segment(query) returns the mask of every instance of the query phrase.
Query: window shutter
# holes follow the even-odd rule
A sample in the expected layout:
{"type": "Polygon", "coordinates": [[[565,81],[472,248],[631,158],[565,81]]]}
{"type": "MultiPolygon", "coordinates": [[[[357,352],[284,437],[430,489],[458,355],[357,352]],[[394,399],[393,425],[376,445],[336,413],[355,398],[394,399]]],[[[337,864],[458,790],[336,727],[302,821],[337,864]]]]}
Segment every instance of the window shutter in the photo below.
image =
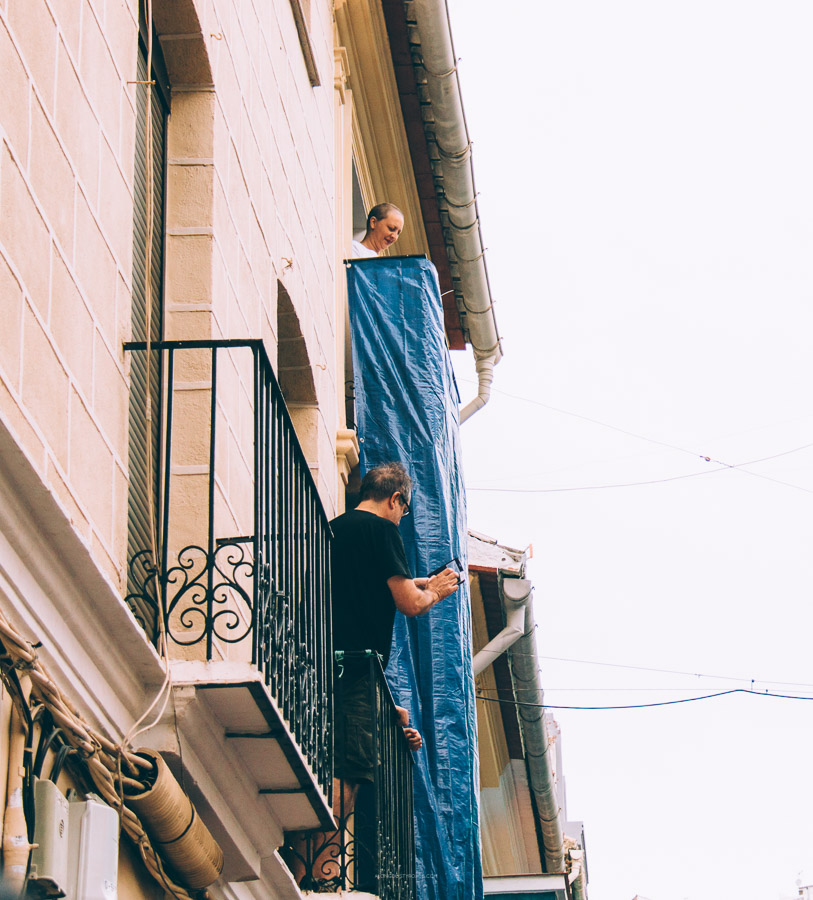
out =
{"type": "MultiPolygon", "coordinates": [[[[139,557],[140,562],[133,562],[135,555],[151,549],[150,526],[150,505],[158,524],[161,450],[161,369],[160,354],[153,350],[148,358],[146,352],[133,352],[131,360],[131,384],[129,418],[129,444],[128,575],[127,594],[132,610],[152,641],[156,639],[157,623],[157,586],[152,583],[149,589],[150,596],[144,596],[143,581],[152,556],[146,555],[139,557]],[[148,430],[145,412],[148,388],[152,403],[152,423],[148,430]],[[152,474],[148,470],[148,444],[152,446],[152,474]]],[[[145,84],[136,84],[137,112],[135,147],[133,247],[133,282],[131,316],[132,340],[146,341],[145,253],[147,237],[147,167],[145,157],[146,121],[148,89],[145,84]]],[[[151,270],[152,306],[149,326],[151,340],[160,342],[163,332],[163,295],[164,200],[166,109],[161,90],[152,89],[152,114],[153,222],[151,270]]],[[[146,49],[139,40],[137,78],[140,82],[148,79],[146,49]]],[[[151,78],[158,80],[154,70],[151,78]]]]}

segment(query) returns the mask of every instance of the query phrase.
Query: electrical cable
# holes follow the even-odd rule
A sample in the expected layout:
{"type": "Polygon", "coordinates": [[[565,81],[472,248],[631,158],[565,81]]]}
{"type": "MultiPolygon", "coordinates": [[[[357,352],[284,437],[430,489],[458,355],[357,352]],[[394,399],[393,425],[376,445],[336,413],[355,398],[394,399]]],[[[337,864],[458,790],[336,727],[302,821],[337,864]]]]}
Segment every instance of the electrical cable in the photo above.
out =
{"type": "Polygon", "coordinates": [[[488,697],[476,696],[480,700],[518,707],[558,710],[584,710],[588,711],[607,710],[625,710],[650,708],[677,705],[707,700],[735,694],[747,694],[755,696],[782,699],[806,701],[813,701],[813,696],[806,696],[790,695],[756,691],[743,688],[733,689],[694,697],[643,704],[616,705],[606,706],[586,706],[542,704],[488,697]]]}
{"type": "MultiPolygon", "coordinates": [[[[588,416],[570,411],[544,403],[529,397],[515,394],[496,388],[492,387],[492,392],[540,407],[560,414],[569,416],[646,442],[693,456],[708,460],[707,456],[678,445],[652,438],[588,416]]],[[[469,383],[477,383],[470,380],[471,379],[459,379],[469,383]]]]}
{"type": "Polygon", "coordinates": [[[55,740],[62,735],[62,728],[54,724],[51,716],[46,710],[40,730],[40,737],[33,765],[33,775],[40,779],[46,755],[55,740]],[[51,727],[46,731],[46,723],[51,727]]]}
{"type": "MultiPolygon", "coordinates": [[[[544,689],[545,693],[556,692],[619,692],[623,693],[630,692],[669,692],[696,693],[699,687],[640,687],[636,686],[598,687],[562,687],[545,685],[544,689]]],[[[484,686],[477,689],[481,693],[485,692],[496,693],[507,690],[505,688],[484,686]]],[[[790,691],[795,696],[813,696],[813,691],[790,691]]],[[[766,687],[765,692],[772,692],[772,689],[766,687]]],[[[761,690],[754,693],[763,693],[761,690]]]]}
{"type": "MultiPolygon", "coordinates": [[[[498,388],[492,387],[492,392],[555,412],[585,421],[652,444],[674,450],[709,461],[722,462],[711,459],[705,455],[681,446],[649,437],[582,414],[559,408],[527,396],[511,393],[498,388]]],[[[760,426],[755,429],[748,429],[743,432],[732,432],[722,437],[733,436],[770,426],[760,426]]],[[[781,421],[778,425],[790,421],[797,421],[811,416],[807,415],[781,421]]],[[[476,380],[461,378],[460,381],[477,385],[476,380]]]]}
{"type": "Polygon", "coordinates": [[[57,753],[49,775],[49,780],[56,783],[60,775],[68,756],[76,754],[76,750],[68,744],[62,745],[57,753]]]}
{"type": "Polygon", "coordinates": [[[540,655],[536,658],[554,661],[613,668],[618,668],[666,674],[683,675],[700,678],[709,678],[717,680],[739,681],[752,684],[757,683],[779,685],[786,687],[806,687],[813,688],[813,683],[803,682],[791,682],[758,678],[750,678],[739,676],[723,676],[706,673],[694,672],[687,670],[677,670],[588,660],[545,655],[540,655]]]}
{"type": "Polygon", "coordinates": [[[779,480],[763,474],[749,471],[743,467],[771,460],[813,447],[813,442],[789,450],[737,464],[731,464],[708,457],[702,457],[708,461],[718,463],[716,468],[690,473],[645,481],[555,488],[507,488],[467,486],[466,491],[533,494],[599,490],[654,485],[703,476],[730,469],[740,471],[746,474],[799,490],[806,493],[813,493],[813,490],[792,483],[779,480]]]}
{"type": "MultiPolygon", "coordinates": [[[[537,654],[533,652],[521,651],[513,647],[509,648],[511,655],[518,656],[532,657],[538,660],[545,660],[612,668],[617,668],[665,674],[681,675],[690,677],[729,681],[736,681],[751,684],[765,684],[786,687],[813,688],[813,682],[791,682],[779,680],[760,678],[751,678],[739,676],[727,676],[683,670],[677,670],[597,661],[537,654]]],[[[487,652],[497,657],[506,651],[498,650],[489,650],[485,647],[476,652],[487,652]]]]}
{"type": "MultiPolygon", "coordinates": [[[[19,706],[29,732],[33,729],[34,717],[21,687],[18,672],[22,670],[31,683],[31,693],[47,710],[55,722],[62,726],[64,740],[82,760],[89,776],[103,800],[120,812],[122,828],[136,845],[151,876],[180,900],[191,900],[191,894],[167,876],[161,860],[136,814],[128,807],[122,807],[113,773],[117,760],[124,759],[130,767],[138,771],[139,767],[149,766],[143,759],[114,743],[88,725],[46,671],[35,652],[35,646],[21,636],[0,611],[0,671],[15,703],[19,706]]],[[[33,808],[30,819],[33,824],[33,808]]],[[[34,754],[25,754],[29,759],[34,754]]]]}
{"type": "Polygon", "coordinates": [[[728,469],[738,470],[746,474],[796,489],[810,494],[812,490],[759,473],[749,471],[743,467],[771,460],[812,447],[813,442],[770,456],[738,464],[732,464],[669,442],[659,440],[586,416],[546,404],[537,400],[497,389],[492,387],[492,392],[538,406],[561,414],[570,416],[654,445],[677,451],[705,461],[717,464],[718,468],[659,479],[637,482],[544,489],[467,487],[467,490],[486,492],[515,493],[550,493],[608,489],[610,488],[644,486],[685,479],[728,469]]]}

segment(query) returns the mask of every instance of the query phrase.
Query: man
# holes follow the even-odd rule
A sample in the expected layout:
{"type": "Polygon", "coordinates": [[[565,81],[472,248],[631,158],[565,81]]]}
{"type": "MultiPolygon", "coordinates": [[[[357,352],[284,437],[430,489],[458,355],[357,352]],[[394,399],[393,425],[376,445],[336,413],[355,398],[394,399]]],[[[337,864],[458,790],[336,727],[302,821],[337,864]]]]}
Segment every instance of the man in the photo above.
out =
{"type": "Polygon", "coordinates": [[[354,258],[378,257],[380,253],[394,244],[399,238],[404,226],[404,216],[400,209],[391,203],[385,202],[377,205],[371,209],[368,215],[365,234],[361,241],[352,240],[352,254],[354,258]]]}
{"type": "MultiPolygon", "coordinates": [[[[459,575],[450,569],[428,578],[412,578],[398,526],[402,518],[410,513],[411,480],[401,463],[388,463],[371,469],[362,479],[359,506],[331,521],[334,537],[331,549],[331,566],[334,650],[340,651],[373,650],[379,654],[385,667],[389,657],[396,609],[408,617],[420,616],[458,589],[459,575]]],[[[373,781],[374,751],[371,726],[372,716],[368,662],[345,659],[337,668],[334,699],[335,743],[334,816],[344,819],[352,812],[360,783],[373,781]]],[[[336,846],[334,834],[326,837],[317,861],[326,882],[338,882],[338,866],[328,848],[336,846]]],[[[410,748],[417,749],[422,745],[419,733],[408,726],[407,710],[397,708],[410,748]]]]}

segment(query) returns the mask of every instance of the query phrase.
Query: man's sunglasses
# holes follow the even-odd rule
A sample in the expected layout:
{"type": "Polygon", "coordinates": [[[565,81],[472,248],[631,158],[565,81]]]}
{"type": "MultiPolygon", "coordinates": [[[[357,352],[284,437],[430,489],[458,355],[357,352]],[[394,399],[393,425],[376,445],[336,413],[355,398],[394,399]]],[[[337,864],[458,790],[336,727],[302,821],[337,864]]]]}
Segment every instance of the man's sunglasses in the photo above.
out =
{"type": "Polygon", "coordinates": [[[402,516],[408,516],[410,513],[410,505],[404,498],[402,493],[398,492],[399,496],[399,501],[401,504],[403,509],[402,516]]]}

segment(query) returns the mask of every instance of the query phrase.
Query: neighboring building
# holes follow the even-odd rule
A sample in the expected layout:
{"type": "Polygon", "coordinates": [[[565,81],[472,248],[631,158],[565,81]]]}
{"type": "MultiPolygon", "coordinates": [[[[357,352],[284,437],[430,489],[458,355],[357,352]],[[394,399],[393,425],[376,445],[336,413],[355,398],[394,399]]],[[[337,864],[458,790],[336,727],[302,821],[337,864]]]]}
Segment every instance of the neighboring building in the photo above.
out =
{"type": "Polygon", "coordinates": [[[506,547],[481,534],[469,532],[469,558],[480,761],[483,866],[486,897],[517,900],[580,900],[587,897],[587,865],[582,822],[568,822],[559,728],[552,715],[545,712],[543,692],[540,684],[531,583],[526,577],[527,552],[506,547]]]}
{"type": "Polygon", "coordinates": [[[346,349],[344,260],[367,207],[386,198],[404,209],[407,224],[397,251],[429,255],[438,268],[449,345],[474,347],[482,389],[463,415],[483,404],[500,351],[483,256],[466,134],[444,0],[151,0],[1,0],[0,10],[0,284],[4,316],[0,349],[0,638],[9,655],[0,660],[4,681],[0,778],[5,874],[18,880],[49,875],[60,888],[93,877],[109,897],[160,897],[169,884],[178,898],[208,885],[210,897],[295,898],[300,891],[280,851],[288,833],[331,824],[330,642],[327,611],[328,520],[341,510],[359,458],[352,417],[352,366],[346,349]],[[70,787],[134,809],[147,831],[124,815],[126,833],[115,850],[107,806],[64,801],[70,787]],[[150,806],[155,772],[174,794],[168,822],[150,806]],[[119,760],[120,741],[161,755],[119,760]],[[34,872],[27,851],[39,842],[34,872]]]}

